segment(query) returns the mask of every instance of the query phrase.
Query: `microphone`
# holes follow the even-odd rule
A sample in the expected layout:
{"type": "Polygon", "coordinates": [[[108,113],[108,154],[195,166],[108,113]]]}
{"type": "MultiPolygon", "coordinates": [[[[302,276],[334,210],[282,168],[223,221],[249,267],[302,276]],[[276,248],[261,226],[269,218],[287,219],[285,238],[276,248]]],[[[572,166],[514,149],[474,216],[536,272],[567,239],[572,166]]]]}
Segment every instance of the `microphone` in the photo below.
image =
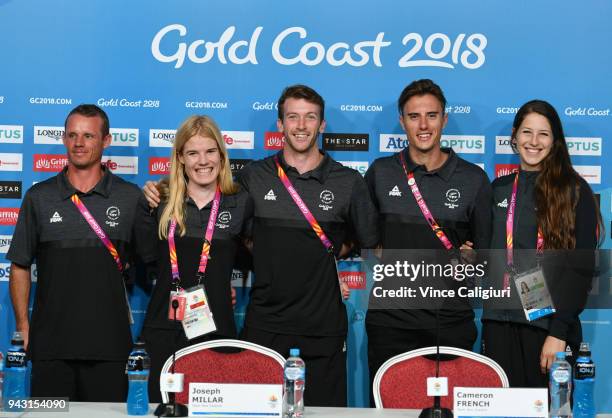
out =
{"type": "MultiPolygon", "coordinates": [[[[188,417],[188,409],[186,405],[176,402],[176,396],[175,392],[169,392],[169,403],[160,403],[154,412],[154,415],[158,417],[188,417]]],[[[176,324],[177,311],[179,307],[179,303],[177,299],[172,299],[171,306],[173,310],[173,320],[176,324]]],[[[171,370],[171,374],[175,374],[176,350],[176,344],[175,347],[172,358],[171,370]]]]}
{"type": "MultiPolygon", "coordinates": [[[[453,418],[453,413],[450,409],[441,407],[441,403],[440,396],[434,396],[434,405],[428,408],[424,408],[419,415],[419,418],[453,418]]],[[[439,312],[440,307],[438,306],[436,309],[436,370],[435,377],[438,378],[439,376],[440,360],[440,335],[439,312]]]]}

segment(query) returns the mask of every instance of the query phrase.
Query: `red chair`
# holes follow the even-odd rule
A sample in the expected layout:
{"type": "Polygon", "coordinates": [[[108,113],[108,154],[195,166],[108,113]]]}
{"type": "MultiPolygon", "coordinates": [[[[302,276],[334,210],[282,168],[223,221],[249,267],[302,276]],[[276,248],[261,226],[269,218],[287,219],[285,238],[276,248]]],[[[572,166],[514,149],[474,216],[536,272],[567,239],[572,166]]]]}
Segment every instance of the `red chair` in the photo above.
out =
{"type": "MultiPolygon", "coordinates": [[[[419,349],[404,353],[394,357],[385,362],[376,373],[373,385],[373,391],[376,408],[394,408],[421,409],[433,406],[433,397],[427,396],[427,377],[434,377],[436,364],[435,360],[436,346],[419,349]]],[[[452,410],[453,404],[453,390],[454,386],[465,387],[509,387],[508,379],[502,368],[494,361],[482,355],[458,348],[441,346],[439,354],[454,356],[449,359],[440,361],[440,376],[448,377],[448,396],[441,397],[441,406],[452,410]]]]}
{"type": "MultiPolygon", "coordinates": [[[[205,342],[193,345],[177,351],[176,356],[175,373],[184,373],[184,390],[176,395],[176,401],[183,404],[188,404],[189,382],[282,384],[285,359],[275,351],[259,345],[248,342],[230,339],[223,339],[205,342]],[[223,353],[218,349],[224,349],[223,353]]],[[[166,373],[170,371],[172,363],[172,356],[163,365],[161,373],[166,373]]],[[[161,391],[163,403],[168,403],[168,392],[161,391]]]]}

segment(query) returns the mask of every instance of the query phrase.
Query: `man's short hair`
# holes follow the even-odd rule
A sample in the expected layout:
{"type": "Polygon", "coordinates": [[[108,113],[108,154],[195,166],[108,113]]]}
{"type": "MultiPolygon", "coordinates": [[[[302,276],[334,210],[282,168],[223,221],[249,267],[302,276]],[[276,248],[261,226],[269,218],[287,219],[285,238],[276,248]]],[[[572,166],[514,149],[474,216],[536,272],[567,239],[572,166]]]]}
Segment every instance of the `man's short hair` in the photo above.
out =
{"type": "Polygon", "coordinates": [[[110,131],[110,125],[108,116],[105,111],[96,105],[92,104],[81,104],[76,107],[72,109],[66,118],[64,126],[66,131],[68,120],[71,116],[76,114],[87,117],[94,117],[99,116],[102,120],[102,137],[106,137],[110,131]]]}
{"type": "Polygon", "coordinates": [[[324,121],[324,111],[325,103],[323,98],[313,89],[305,85],[298,84],[286,87],[283,91],[278,101],[278,118],[283,121],[284,111],[283,107],[286,100],[290,98],[297,99],[303,99],[320,107],[320,119],[324,121]]]}
{"type": "Polygon", "coordinates": [[[441,105],[443,114],[445,113],[446,103],[446,99],[440,87],[431,80],[429,79],[422,79],[414,81],[404,88],[398,100],[398,106],[399,114],[403,116],[403,107],[408,100],[414,96],[421,96],[430,94],[437,98],[441,105]]]}

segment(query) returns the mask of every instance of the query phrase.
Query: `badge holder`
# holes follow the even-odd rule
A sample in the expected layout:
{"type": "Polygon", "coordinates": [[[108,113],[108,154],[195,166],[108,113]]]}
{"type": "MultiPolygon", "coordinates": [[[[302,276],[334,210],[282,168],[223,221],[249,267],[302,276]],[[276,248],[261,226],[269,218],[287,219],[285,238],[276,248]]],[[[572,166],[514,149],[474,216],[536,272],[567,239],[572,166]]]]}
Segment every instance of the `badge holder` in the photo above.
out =
{"type": "Polygon", "coordinates": [[[203,284],[199,284],[191,288],[185,290],[185,311],[184,316],[181,322],[186,336],[189,340],[212,332],[217,329],[210,307],[205,289],[203,284]]]}
{"type": "Polygon", "coordinates": [[[533,321],[552,314],[555,312],[551,296],[547,286],[543,271],[541,267],[537,267],[514,276],[514,281],[527,321],[533,321]]]}

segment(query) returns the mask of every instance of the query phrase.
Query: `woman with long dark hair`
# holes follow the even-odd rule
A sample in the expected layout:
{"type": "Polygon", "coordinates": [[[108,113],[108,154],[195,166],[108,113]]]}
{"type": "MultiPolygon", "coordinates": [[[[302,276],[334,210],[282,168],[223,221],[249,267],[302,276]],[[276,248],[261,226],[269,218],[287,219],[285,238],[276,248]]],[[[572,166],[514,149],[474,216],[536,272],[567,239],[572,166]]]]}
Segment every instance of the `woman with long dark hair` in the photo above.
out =
{"type": "Polygon", "coordinates": [[[495,287],[510,288],[510,297],[487,301],[484,308],[482,345],[483,353],[498,362],[508,374],[511,386],[530,387],[543,387],[547,385],[547,373],[557,352],[566,350],[568,346],[575,352],[582,338],[582,330],[578,316],[584,306],[594,270],[594,250],[597,246],[597,233],[601,218],[591,189],[572,166],[560,118],[553,106],[543,100],[533,100],[523,105],[517,113],[513,123],[511,143],[520,158],[520,170],[516,173],[498,178],[492,183],[494,197],[490,279],[495,287]]]}

